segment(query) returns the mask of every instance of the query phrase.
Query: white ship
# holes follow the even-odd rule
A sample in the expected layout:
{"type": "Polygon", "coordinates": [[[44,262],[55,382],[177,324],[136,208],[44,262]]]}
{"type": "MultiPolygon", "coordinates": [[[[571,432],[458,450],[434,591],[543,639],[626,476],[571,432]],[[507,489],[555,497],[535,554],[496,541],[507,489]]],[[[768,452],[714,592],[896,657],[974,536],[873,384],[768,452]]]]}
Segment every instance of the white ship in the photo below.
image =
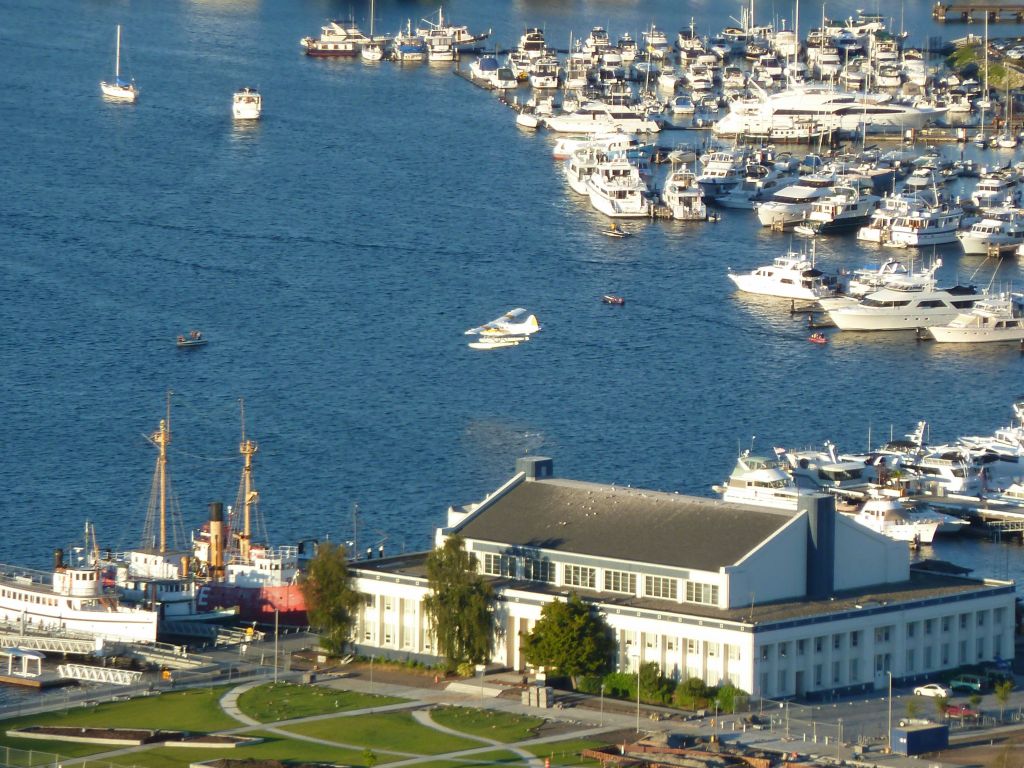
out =
{"type": "Polygon", "coordinates": [[[750,293],[798,300],[815,301],[821,298],[835,295],[837,291],[837,278],[828,276],[816,269],[813,263],[801,254],[791,252],[775,259],[772,264],[756,268],[751,273],[737,273],[729,272],[728,276],[739,290],[750,293]]]}
{"type": "Polygon", "coordinates": [[[869,294],[856,304],[838,307],[829,311],[829,317],[840,330],[872,331],[897,330],[911,330],[947,324],[962,312],[971,310],[981,298],[973,286],[955,286],[948,289],[927,288],[906,290],[894,288],[886,288],[869,294]]]}

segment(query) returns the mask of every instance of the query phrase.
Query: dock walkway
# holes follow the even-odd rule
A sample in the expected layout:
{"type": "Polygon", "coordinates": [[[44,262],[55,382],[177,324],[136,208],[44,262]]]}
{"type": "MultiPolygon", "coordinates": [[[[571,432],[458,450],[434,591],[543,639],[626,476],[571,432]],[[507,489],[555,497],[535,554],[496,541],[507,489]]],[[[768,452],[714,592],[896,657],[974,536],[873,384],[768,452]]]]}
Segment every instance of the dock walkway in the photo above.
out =
{"type": "Polygon", "coordinates": [[[935,2],[932,14],[935,20],[946,23],[968,23],[983,22],[987,14],[989,22],[1024,23],[1024,4],[1007,2],[935,2]]]}

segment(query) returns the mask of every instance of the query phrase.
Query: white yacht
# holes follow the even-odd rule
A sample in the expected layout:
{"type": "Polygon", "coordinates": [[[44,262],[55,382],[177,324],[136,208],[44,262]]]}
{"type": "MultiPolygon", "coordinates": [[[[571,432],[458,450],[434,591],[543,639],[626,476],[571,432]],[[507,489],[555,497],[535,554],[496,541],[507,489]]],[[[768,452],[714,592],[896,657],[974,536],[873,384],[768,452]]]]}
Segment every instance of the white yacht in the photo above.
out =
{"type": "Polygon", "coordinates": [[[544,123],[549,129],[558,132],[593,133],[610,133],[618,131],[639,133],[656,132],[662,130],[659,122],[629,107],[609,105],[598,101],[591,101],[583,104],[575,112],[553,116],[546,119],[544,123]]]}
{"type": "Polygon", "coordinates": [[[883,235],[882,244],[897,247],[924,247],[951,243],[957,241],[957,234],[963,215],[963,210],[958,204],[940,203],[910,210],[905,215],[896,217],[883,235]]]}
{"type": "Polygon", "coordinates": [[[713,200],[737,186],[744,180],[749,151],[743,148],[738,148],[731,150],[713,151],[701,157],[701,173],[698,177],[698,182],[706,199],[713,200]]]}
{"type": "Polygon", "coordinates": [[[801,226],[809,226],[815,234],[826,234],[856,229],[868,223],[882,200],[879,196],[865,192],[852,185],[838,184],[833,189],[831,194],[813,201],[805,222],[801,226]]]}
{"type": "Polygon", "coordinates": [[[661,194],[662,201],[670,210],[674,220],[707,220],[707,210],[700,187],[695,174],[684,166],[679,166],[670,171],[661,194]]]}
{"type": "Polygon", "coordinates": [[[808,217],[813,203],[832,194],[837,181],[836,176],[827,172],[803,177],[772,195],[770,199],[758,205],[756,209],[758,218],[762,226],[781,228],[794,226],[808,217]]]}
{"type": "Polygon", "coordinates": [[[372,42],[370,38],[361,31],[353,21],[345,22],[333,20],[322,26],[319,38],[308,36],[299,40],[307,55],[314,57],[331,58],[345,58],[358,56],[362,46],[372,42]]]}
{"type": "Polygon", "coordinates": [[[886,287],[918,290],[934,286],[936,271],[943,265],[942,258],[936,258],[925,270],[915,270],[912,262],[910,266],[896,259],[888,259],[876,266],[858,268],[849,272],[845,293],[850,296],[860,298],[886,287]]]}
{"type": "Polygon", "coordinates": [[[780,170],[775,167],[758,162],[751,162],[746,165],[743,180],[737,185],[715,197],[715,206],[726,208],[753,210],[759,204],[765,202],[778,192],[796,182],[798,178],[793,170],[780,170]]]}
{"type": "Polygon", "coordinates": [[[623,157],[599,163],[594,172],[587,181],[587,188],[591,204],[598,211],[608,216],[616,218],[631,218],[648,217],[651,213],[651,203],[647,184],[641,176],[638,168],[623,157]]]}
{"type": "Polygon", "coordinates": [[[579,195],[589,195],[588,182],[601,160],[600,154],[595,148],[584,146],[574,151],[568,159],[564,162],[563,171],[570,188],[579,195]]]}
{"type": "Polygon", "coordinates": [[[712,488],[722,496],[722,501],[778,509],[797,510],[799,490],[780,460],[751,455],[746,450],[738,459],[735,467],[726,482],[712,488]]]}
{"type": "Polygon", "coordinates": [[[960,313],[946,325],[927,327],[927,335],[939,342],[958,343],[1005,342],[1024,342],[1024,294],[1016,294],[992,296],[980,301],[968,312],[960,313]]]}
{"type": "Polygon", "coordinates": [[[1018,172],[1004,169],[995,173],[987,174],[980,179],[971,195],[971,199],[974,204],[981,208],[997,207],[1007,205],[1013,206],[1020,205],[1024,198],[1024,187],[1018,172]]]}
{"type": "Polygon", "coordinates": [[[955,286],[948,289],[929,288],[913,289],[885,288],[867,295],[858,303],[830,309],[828,313],[831,320],[840,330],[870,331],[909,330],[947,324],[962,312],[969,311],[982,298],[973,286],[955,286]]]}
{"type": "Polygon", "coordinates": [[[851,516],[854,521],[891,539],[919,544],[931,544],[939,527],[939,522],[917,519],[910,519],[899,502],[892,498],[876,496],[867,500],[856,514],[851,516]]]}
{"type": "Polygon", "coordinates": [[[536,89],[554,89],[559,87],[561,74],[561,70],[558,58],[554,56],[545,55],[534,60],[529,72],[528,78],[531,86],[536,89]]]}
{"type": "Polygon", "coordinates": [[[785,255],[775,258],[772,265],[759,267],[748,273],[737,273],[729,272],[728,277],[739,290],[749,293],[798,300],[815,301],[821,298],[835,295],[837,290],[837,277],[826,275],[819,270],[803,255],[790,252],[785,255]]]}
{"type": "Polygon", "coordinates": [[[1005,218],[986,217],[971,225],[970,229],[958,231],[956,235],[965,254],[986,255],[992,250],[1000,251],[1007,248],[1024,244],[1024,219],[1015,213],[1005,218]]]}
{"type": "Polygon", "coordinates": [[[102,95],[114,101],[135,102],[139,94],[139,90],[136,85],[134,79],[126,80],[121,78],[121,26],[117,24],[116,31],[115,77],[110,81],[101,81],[100,86],[102,95]]]}
{"type": "Polygon", "coordinates": [[[649,30],[643,30],[644,45],[644,49],[652,58],[660,60],[667,58],[671,48],[666,34],[652,25],[649,30]]]}
{"type": "Polygon", "coordinates": [[[261,95],[253,88],[245,87],[236,92],[233,96],[232,107],[233,118],[239,120],[255,120],[259,119],[261,115],[262,101],[261,95]]]}
{"type": "Polygon", "coordinates": [[[855,134],[864,131],[869,133],[901,132],[907,129],[918,129],[946,113],[943,108],[903,105],[891,101],[888,95],[866,94],[836,90],[820,86],[802,86],[771,94],[760,89],[754,98],[734,100],[730,105],[730,112],[714,125],[715,135],[730,136],[771,134],[774,130],[791,126],[794,120],[814,121],[827,131],[839,131],[855,134]]]}

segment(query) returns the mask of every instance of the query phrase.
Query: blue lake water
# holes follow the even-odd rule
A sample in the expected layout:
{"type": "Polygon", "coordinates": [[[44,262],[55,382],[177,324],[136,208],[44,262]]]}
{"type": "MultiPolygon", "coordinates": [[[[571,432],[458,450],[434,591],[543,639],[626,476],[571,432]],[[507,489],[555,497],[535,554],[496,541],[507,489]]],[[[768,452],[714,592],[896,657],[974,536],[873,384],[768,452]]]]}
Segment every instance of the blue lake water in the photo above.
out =
{"type": "MultiPolygon", "coordinates": [[[[1016,348],[952,349],[914,342],[912,335],[835,334],[827,347],[814,346],[786,303],[735,296],[725,270],[764,264],[790,247],[790,236],[761,230],[752,214],[726,210],[721,224],[640,223],[636,237],[614,241],[598,234],[603,218],[569,191],[550,156],[552,137],[517,130],[512,112],[441,65],[311,61],[297,42],[352,6],[337,2],[5,2],[0,54],[3,161],[0,183],[0,560],[46,566],[51,549],[79,540],[85,520],[95,522],[101,547],[136,544],[142,532],[155,451],[145,439],[164,415],[166,391],[173,390],[171,471],[185,529],[201,523],[209,500],[233,501],[238,485],[239,398],[245,398],[248,432],[260,445],[255,474],[271,539],[282,544],[302,536],[349,538],[353,504],[360,505],[360,541],[398,550],[424,548],[449,505],[478,500],[511,476],[515,458],[531,451],[551,455],[561,476],[705,495],[730,472],[739,448],[819,445],[827,439],[854,450],[928,420],[936,441],[1007,424],[1024,363],[1016,348]],[[545,329],[526,346],[485,352],[467,349],[463,331],[518,305],[534,310],[545,329]],[[117,23],[124,24],[123,62],[143,91],[135,106],[104,103],[97,82],[112,75],[117,23]],[[259,125],[232,125],[230,95],[241,85],[257,86],[265,99],[259,125]],[[205,349],[177,350],[174,337],[200,327],[211,341],[205,349]],[[609,290],[628,297],[624,308],[599,303],[609,290]],[[44,45],[57,23],[62,31],[60,46],[44,45]]],[[[698,32],[716,32],[740,9],[711,2],[456,2],[445,4],[445,14],[510,48],[526,26],[541,26],[559,47],[596,24],[636,35],[653,21],[673,35],[695,16],[698,32]]],[[[1021,574],[1020,551],[1003,545],[955,543],[934,548],[991,575],[1021,574]]],[[[823,241],[816,255],[828,269],[876,262],[882,253],[840,237],[823,241]]],[[[927,2],[907,2],[896,12],[919,45],[929,35],[960,36],[968,27],[933,25],[927,2]]],[[[377,2],[377,30],[394,30],[437,11],[430,2],[377,2]]],[[[970,277],[982,263],[943,248],[943,277],[970,277]]],[[[999,282],[1022,280],[1013,258],[1000,267],[999,282]]],[[[759,15],[789,16],[788,4],[758,5],[759,15]]],[[[860,4],[835,1],[828,14],[844,18],[860,4]]],[[[665,146],[696,137],[675,131],[658,138],[665,146]]],[[[802,26],[822,11],[804,6],[802,26]]],[[[989,282],[988,264],[973,279],[989,282]]]]}

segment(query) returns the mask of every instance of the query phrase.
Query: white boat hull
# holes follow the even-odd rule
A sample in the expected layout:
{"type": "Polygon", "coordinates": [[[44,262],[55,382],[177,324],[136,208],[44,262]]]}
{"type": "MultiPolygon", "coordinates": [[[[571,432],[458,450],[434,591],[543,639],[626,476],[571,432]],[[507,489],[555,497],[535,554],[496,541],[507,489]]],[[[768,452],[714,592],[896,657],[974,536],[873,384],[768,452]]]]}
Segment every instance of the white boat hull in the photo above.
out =
{"type": "Polygon", "coordinates": [[[893,311],[879,311],[879,308],[870,308],[866,311],[859,304],[848,307],[843,307],[829,312],[829,317],[840,330],[870,331],[913,330],[920,328],[928,328],[945,325],[952,321],[959,313],[958,309],[950,308],[915,309],[908,312],[897,309],[893,311]]]}
{"type": "Polygon", "coordinates": [[[120,85],[113,83],[101,82],[100,86],[102,94],[109,99],[124,102],[135,102],[138,97],[138,90],[132,85],[120,85]]]}
{"type": "Polygon", "coordinates": [[[935,341],[945,343],[1024,342],[1024,327],[1002,328],[980,327],[951,327],[947,326],[928,326],[928,333],[935,341]]]}

